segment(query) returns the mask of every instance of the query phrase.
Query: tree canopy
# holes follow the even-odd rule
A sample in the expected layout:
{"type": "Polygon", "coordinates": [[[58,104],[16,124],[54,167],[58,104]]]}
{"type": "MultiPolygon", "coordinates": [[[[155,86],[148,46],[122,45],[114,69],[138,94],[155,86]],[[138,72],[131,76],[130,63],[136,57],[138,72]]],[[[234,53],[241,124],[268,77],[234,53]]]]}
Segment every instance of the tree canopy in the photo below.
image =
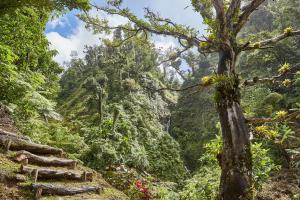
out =
{"type": "Polygon", "coordinates": [[[62,11],[66,9],[73,10],[71,9],[76,9],[87,10],[90,8],[89,1],[87,0],[2,0],[0,4],[0,8],[3,14],[6,11],[4,10],[20,8],[25,6],[29,7],[42,8],[52,11],[53,10],[62,11]]]}

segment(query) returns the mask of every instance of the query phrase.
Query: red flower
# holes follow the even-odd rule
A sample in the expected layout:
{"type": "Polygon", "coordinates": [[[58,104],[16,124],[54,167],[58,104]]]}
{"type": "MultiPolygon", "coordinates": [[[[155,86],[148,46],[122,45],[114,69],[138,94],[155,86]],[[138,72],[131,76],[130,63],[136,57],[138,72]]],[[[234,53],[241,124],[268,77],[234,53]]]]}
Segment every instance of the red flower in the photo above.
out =
{"type": "Polygon", "coordinates": [[[141,180],[137,180],[135,183],[136,186],[138,190],[144,194],[147,199],[148,200],[153,200],[153,199],[147,186],[145,182],[141,180]]]}
{"type": "Polygon", "coordinates": [[[141,180],[137,180],[135,184],[138,189],[142,188],[143,184],[141,180]]]}

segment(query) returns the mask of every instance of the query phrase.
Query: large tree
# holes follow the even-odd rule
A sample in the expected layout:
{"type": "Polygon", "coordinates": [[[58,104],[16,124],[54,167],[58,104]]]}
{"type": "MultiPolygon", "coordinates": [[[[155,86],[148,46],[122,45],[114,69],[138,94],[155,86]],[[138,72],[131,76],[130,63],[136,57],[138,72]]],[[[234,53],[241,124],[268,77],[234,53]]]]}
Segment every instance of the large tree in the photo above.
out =
{"type": "Polygon", "coordinates": [[[291,28],[287,28],[281,33],[274,37],[270,36],[254,42],[243,38],[239,38],[238,35],[247,22],[251,14],[257,10],[267,0],[252,0],[248,1],[236,0],[191,0],[192,8],[202,16],[204,22],[208,27],[208,36],[200,37],[198,31],[186,25],[177,24],[166,18],[162,18],[159,14],[145,8],[145,19],[140,19],[127,8],[122,8],[122,0],[109,0],[106,6],[93,6],[99,11],[103,11],[110,15],[118,15],[127,18],[132,25],[128,24],[111,27],[105,19],[101,19],[93,18],[87,15],[81,17],[86,21],[88,26],[92,27],[97,32],[101,32],[116,29],[120,29],[127,33],[128,38],[147,33],[169,36],[177,38],[182,48],[177,50],[176,54],[170,59],[174,59],[189,49],[196,47],[200,53],[205,54],[217,52],[219,55],[219,61],[216,73],[203,79],[201,83],[195,86],[207,86],[213,84],[215,85],[215,98],[220,121],[222,129],[223,149],[220,158],[220,162],[222,170],[220,185],[219,199],[227,200],[246,199],[252,199],[252,161],[250,147],[249,133],[244,115],[240,105],[240,85],[250,85],[256,82],[276,79],[276,77],[261,79],[256,77],[253,80],[241,82],[239,75],[236,70],[236,65],[237,59],[241,52],[246,51],[269,48],[274,44],[286,38],[300,35],[300,30],[295,31],[291,28]]]}

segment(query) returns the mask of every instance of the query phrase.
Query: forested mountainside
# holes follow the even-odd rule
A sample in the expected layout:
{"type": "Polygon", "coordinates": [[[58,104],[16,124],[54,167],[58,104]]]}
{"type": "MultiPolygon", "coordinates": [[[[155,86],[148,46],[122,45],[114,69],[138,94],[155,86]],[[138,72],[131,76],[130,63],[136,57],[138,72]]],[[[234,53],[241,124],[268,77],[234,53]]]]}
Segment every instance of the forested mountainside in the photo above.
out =
{"type": "MultiPolygon", "coordinates": [[[[113,48],[105,46],[97,46],[88,48],[84,59],[73,59],[69,64],[68,70],[64,73],[60,81],[61,89],[59,96],[59,111],[70,123],[72,129],[84,137],[84,141],[89,147],[83,156],[83,160],[90,166],[100,170],[114,164],[123,164],[141,171],[146,171],[163,179],[177,181],[184,178],[185,170],[180,155],[179,145],[167,132],[169,128],[170,108],[176,101],[176,96],[168,91],[156,92],[157,89],[171,83],[165,79],[156,64],[157,55],[151,43],[143,41],[142,37],[138,39],[127,42],[119,48],[113,48]]],[[[122,37],[120,32],[115,32],[115,40],[123,39],[118,37],[122,37]]]]}
{"type": "Polygon", "coordinates": [[[300,0],[211,0],[197,0],[187,1],[187,8],[200,15],[199,22],[207,28],[204,35],[187,24],[178,24],[149,9],[145,9],[145,18],[139,18],[132,9],[126,8],[128,1],[111,0],[103,2],[83,0],[66,1],[6,0],[0,2],[0,176],[0,199],[7,199],[80,199],[84,198],[101,199],[166,200],[236,200],[240,199],[281,200],[296,200],[300,198],[300,50],[300,0]],[[74,10],[79,13],[78,20],[101,39],[96,44],[85,48],[84,58],[72,53],[72,59],[62,66],[53,60],[59,52],[50,49],[45,33],[46,23],[74,10]],[[178,41],[175,47],[164,50],[157,48],[154,34],[172,37],[178,41]],[[127,19],[127,23],[111,26],[109,19],[118,16],[127,19]]]}

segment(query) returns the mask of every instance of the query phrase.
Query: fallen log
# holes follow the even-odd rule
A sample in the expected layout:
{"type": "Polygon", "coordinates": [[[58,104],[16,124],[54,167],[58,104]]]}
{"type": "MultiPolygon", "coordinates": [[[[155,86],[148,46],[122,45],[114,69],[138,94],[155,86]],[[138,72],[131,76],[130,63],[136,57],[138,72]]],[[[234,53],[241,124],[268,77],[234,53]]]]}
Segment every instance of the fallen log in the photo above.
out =
{"type": "Polygon", "coordinates": [[[20,173],[25,174],[29,174],[33,176],[34,176],[35,182],[39,179],[48,179],[69,180],[88,181],[92,181],[93,177],[93,174],[90,172],[76,173],[74,172],[61,170],[47,169],[42,168],[38,169],[22,165],[21,164],[20,173]]]}
{"type": "Polygon", "coordinates": [[[29,137],[21,135],[11,132],[6,131],[0,128],[0,135],[1,135],[13,138],[22,139],[27,141],[31,141],[29,137]]]}
{"type": "Polygon", "coordinates": [[[52,147],[47,145],[43,145],[35,143],[21,139],[17,138],[9,137],[1,135],[0,136],[0,146],[2,146],[7,150],[24,150],[28,151],[32,153],[43,154],[47,154],[58,155],[62,156],[63,152],[63,150],[61,149],[52,147]],[[7,144],[9,144],[9,148],[8,146],[7,144]]]}
{"type": "Polygon", "coordinates": [[[20,163],[26,163],[26,159],[28,160],[27,163],[32,164],[34,164],[42,166],[47,166],[64,167],[68,167],[73,169],[76,167],[77,161],[67,159],[63,159],[54,157],[49,157],[39,156],[23,150],[16,153],[16,156],[14,160],[20,163]]]}
{"type": "Polygon", "coordinates": [[[102,190],[102,188],[98,186],[88,186],[77,188],[66,188],[66,187],[61,185],[45,184],[32,184],[32,188],[34,189],[36,193],[35,195],[36,199],[40,199],[42,196],[43,195],[59,195],[63,196],[80,194],[85,193],[92,193],[101,194],[102,190]]]}

